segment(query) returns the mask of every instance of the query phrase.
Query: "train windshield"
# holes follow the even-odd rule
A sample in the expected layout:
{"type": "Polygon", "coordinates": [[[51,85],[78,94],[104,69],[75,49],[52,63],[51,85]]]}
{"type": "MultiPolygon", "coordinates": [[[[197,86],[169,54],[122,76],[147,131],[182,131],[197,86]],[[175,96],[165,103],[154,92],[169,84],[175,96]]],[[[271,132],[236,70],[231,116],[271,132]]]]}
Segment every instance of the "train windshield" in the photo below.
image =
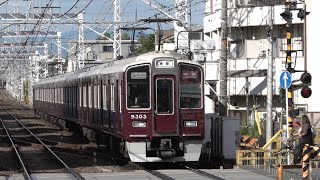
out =
{"type": "Polygon", "coordinates": [[[144,66],[140,66],[129,68],[127,72],[127,108],[150,108],[150,90],[149,71],[150,67],[147,65],[142,65],[144,66]]]}
{"type": "Polygon", "coordinates": [[[202,94],[201,87],[201,70],[198,66],[182,64],[181,66],[180,64],[180,107],[183,108],[201,108],[202,104],[201,103],[201,92],[202,94]]]}

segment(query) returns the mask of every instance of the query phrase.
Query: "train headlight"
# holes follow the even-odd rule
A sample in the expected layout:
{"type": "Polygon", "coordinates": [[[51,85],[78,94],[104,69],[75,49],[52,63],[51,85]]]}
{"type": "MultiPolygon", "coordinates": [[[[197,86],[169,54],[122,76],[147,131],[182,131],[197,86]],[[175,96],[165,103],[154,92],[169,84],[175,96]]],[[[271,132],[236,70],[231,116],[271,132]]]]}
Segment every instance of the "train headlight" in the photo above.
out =
{"type": "Polygon", "coordinates": [[[146,127],[146,122],[144,121],[133,121],[132,123],[132,127],[146,127]]]}
{"type": "Polygon", "coordinates": [[[197,127],[197,121],[184,121],[184,126],[187,127],[197,127]]]}

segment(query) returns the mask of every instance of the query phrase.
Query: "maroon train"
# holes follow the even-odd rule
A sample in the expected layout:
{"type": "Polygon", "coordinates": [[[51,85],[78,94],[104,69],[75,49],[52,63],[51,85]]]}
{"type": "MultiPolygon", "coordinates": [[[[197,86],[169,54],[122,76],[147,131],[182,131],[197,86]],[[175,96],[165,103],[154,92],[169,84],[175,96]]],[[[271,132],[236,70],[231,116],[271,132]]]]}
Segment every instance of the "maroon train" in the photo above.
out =
{"type": "Polygon", "coordinates": [[[189,161],[198,161],[201,153],[202,142],[204,138],[204,115],[203,68],[197,63],[187,60],[186,56],[172,52],[151,52],[139,56],[115,61],[111,61],[104,64],[41,80],[33,86],[34,97],[33,102],[35,111],[57,119],[66,123],[66,127],[81,133],[98,144],[110,149],[129,156],[132,162],[189,161]]]}

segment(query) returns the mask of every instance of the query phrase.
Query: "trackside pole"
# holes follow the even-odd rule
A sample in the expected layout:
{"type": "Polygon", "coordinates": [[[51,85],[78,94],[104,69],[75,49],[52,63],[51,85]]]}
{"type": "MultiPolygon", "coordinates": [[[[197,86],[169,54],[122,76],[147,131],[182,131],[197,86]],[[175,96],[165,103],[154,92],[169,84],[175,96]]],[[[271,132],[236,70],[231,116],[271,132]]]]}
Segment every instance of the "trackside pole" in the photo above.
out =
{"type": "Polygon", "coordinates": [[[283,180],[283,166],[279,164],[277,166],[277,180],[283,180]]]}

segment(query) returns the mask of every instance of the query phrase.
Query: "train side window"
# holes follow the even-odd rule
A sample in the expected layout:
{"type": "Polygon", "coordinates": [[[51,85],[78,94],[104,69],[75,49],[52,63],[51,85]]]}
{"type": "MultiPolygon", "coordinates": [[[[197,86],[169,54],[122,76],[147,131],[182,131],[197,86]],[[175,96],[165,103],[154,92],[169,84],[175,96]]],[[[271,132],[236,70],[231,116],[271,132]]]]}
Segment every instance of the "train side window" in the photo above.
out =
{"type": "Polygon", "coordinates": [[[111,100],[110,98],[111,102],[111,107],[110,108],[111,110],[115,110],[115,99],[114,95],[116,95],[114,93],[115,89],[115,85],[113,84],[112,83],[110,89],[111,87],[111,100]]]}
{"type": "Polygon", "coordinates": [[[73,99],[73,93],[72,88],[74,87],[70,86],[69,89],[69,97],[68,95],[69,99],[69,104],[71,105],[73,102],[72,103],[73,99]]]}
{"type": "Polygon", "coordinates": [[[60,89],[61,88],[57,87],[57,103],[60,104],[60,89]]]}
{"type": "Polygon", "coordinates": [[[82,98],[82,86],[79,86],[79,105],[81,108],[82,104],[82,100],[81,102],[82,98]]]}
{"type": "Polygon", "coordinates": [[[54,97],[53,102],[56,103],[56,88],[53,88],[54,97]]]}
{"type": "Polygon", "coordinates": [[[100,89],[100,85],[97,85],[97,106],[99,110],[100,108],[101,98],[100,89]]]}
{"type": "Polygon", "coordinates": [[[87,107],[87,97],[86,99],[87,95],[86,92],[87,94],[87,87],[85,84],[83,87],[83,107],[87,107]]]}
{"type": "Polygon", "coordinates": [[[54,94],[54,90],[55,89],[51,88],[51,94],[52,94],[51,98],[51,102],[54,103],[54,96],[55,98],[54,94]]]}
{"type": "Polygon", "coordinates": [[[88,87],[88,107],[91,108],[92,108],[92,92],[91,94],[92,90],[91,87],[92,89],[91,83],[88,87]]]}
{"type": "Polygon", "coordinates": [[[64,88],[62,86],[61,91],[61,97],[60,95],[61,99],[61,104],[64,104],[65,99],[64,98],[64,88]]]}
{"type": "Polygon", "coordinates": [[[97,101],[98,103],[97,98],[97,85],[94,85],[93,99],[94,103],[94,108],[97,108],[97,101]]]}
{"type": "Polygon", "coordinates": [[[56,92],[56,103],[59,103],[59,88],[57,86],[55,90],[56,92]]]}
{"type": "Polygon", "coordinates": [[[103,84],[103,92],[102,96],[103,100],[103,109],[106,110],[107,110],[107,85],[105,84],[103,84]]]}
{"type": "Polygon", "coordinates": [[[62,104],[62,98],[61,95],[62,97],[61,87],[59,87],[59,104],[62,104]]]}
{"type": "Polygon", "coordinates": [[[51,104],[52,100],[52,89],[50,87],[49,92],[49,101],[51,104]]]}

